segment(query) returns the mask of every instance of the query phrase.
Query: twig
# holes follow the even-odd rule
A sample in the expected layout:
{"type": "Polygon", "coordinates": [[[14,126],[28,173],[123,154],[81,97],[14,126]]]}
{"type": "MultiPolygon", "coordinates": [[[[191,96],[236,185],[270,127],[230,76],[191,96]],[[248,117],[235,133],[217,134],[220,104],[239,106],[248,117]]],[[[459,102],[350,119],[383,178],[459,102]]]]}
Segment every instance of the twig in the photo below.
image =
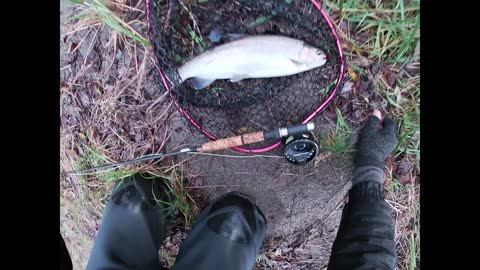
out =
{"type": "Polygon", "coordinates": [[[96,32],[94,36],[95,37],[93,37],[88,49],[87,48],[87,52],[84,58],[83,65],[86,65],[86,62],[89,55],[94,46],[94,44],[96,40],[96,38],[99,32],[102,27],[98,27],[96,32]]]}

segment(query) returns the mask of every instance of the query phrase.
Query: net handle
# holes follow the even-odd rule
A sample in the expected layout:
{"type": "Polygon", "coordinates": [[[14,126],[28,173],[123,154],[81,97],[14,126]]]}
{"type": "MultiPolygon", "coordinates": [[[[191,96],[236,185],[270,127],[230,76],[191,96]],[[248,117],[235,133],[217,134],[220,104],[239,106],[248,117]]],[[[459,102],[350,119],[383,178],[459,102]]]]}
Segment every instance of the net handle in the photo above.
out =
{"type": "MultiPolygon", "coordinates": [[[[340,70],[336,85],[327,98],[308,116],[300,123],[304,124],[308,122],[319,113],[326,108],[326,107],[334,98],[343,79],[345,66],[344,58],[340,40],[333,23],[327,13],[316,0],[310,0],[310,1],[325,19],[331,31],[335,38],[340,60],[340,70]]],[[[155,65],[158,71],[164,86],[174,103],[176,107],[188,121],[205,135],[212,140],[217,140],[217,137],[205,130],[182,108],[173,94],[166,79],[166,76],[159,66],[155,65]]],[[[249,149],[242,147],[236,147],[230,148],[236,151],[244,153],[261,153],[270,151],[278,147],[282,143],[279,141],[265,147],[253,149],[249,149]]],[[[150,20],[150,0],[145,0],[145,4],[147,21],[147,29],[149,38],[155,48],[155,43],[152,34],[150,20]]]]}

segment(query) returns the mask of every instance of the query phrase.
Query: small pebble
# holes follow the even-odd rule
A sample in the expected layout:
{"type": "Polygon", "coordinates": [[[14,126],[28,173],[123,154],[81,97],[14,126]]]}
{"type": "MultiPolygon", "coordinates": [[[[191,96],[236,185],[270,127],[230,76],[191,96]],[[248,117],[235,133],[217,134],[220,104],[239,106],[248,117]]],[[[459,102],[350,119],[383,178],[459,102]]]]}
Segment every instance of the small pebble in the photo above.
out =
{"type": "Polygon", "coordinates": [[[217,30],[212,30],[209,35],[208,37],[209,39],[212,43],[216,43],[220,41],[221,37],[221,33],[217,30]]]}

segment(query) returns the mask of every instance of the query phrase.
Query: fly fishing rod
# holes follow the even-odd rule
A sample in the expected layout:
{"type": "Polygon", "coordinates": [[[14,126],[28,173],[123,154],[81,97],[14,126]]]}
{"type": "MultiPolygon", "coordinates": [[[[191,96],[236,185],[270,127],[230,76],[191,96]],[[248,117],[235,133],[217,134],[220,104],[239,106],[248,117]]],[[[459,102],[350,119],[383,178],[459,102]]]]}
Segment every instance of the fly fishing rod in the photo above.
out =
{"type": "Polygon", "coordinates": [[[288,127],[278,128],[268,131],[260,131],[217,140],[205,143],[197,148],[185,148],[174,152],[148,155],[126,161],[108,164],[87,169],[72,171],[63,174],[83,174],[95,172],[102,170],[114,168],[130,164],[174,156],[185,153],[193,153],[197,152],[206,153],[228,149],[233,147],[240,146],[277,139],[287,138],[284,142],[285,146],[284,156],[287,161],[296,165],[300,165],[310,161],[319,153],[318,146],[314,141],[310,131],[313,131],[315,127],[314,123],[307,123],[288,127]]]}

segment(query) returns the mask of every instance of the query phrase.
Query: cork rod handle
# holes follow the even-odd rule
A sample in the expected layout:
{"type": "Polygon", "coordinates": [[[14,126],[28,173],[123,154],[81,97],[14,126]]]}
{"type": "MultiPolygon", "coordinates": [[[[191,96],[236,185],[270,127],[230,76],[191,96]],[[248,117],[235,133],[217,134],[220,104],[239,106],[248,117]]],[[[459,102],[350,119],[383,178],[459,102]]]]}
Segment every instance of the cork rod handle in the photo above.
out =
{"type": "Polygon", "coordinates": [[[258,132],[250,133],[233,137],[221,139],[203,144],[200,148],[196,148],[198,152],[212,152],[226,149],[238,146],[260,142],[264,141],[264,132],[260,131],[258,132]]]}

